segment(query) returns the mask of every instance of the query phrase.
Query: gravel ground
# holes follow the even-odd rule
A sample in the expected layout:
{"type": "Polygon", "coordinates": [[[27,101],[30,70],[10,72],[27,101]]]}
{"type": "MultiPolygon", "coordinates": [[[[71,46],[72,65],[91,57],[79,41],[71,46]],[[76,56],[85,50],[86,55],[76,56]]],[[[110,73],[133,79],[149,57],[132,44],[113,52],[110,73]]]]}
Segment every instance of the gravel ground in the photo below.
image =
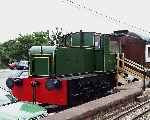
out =
{"type": "Polygon", "coordinates": [[[12,70],[8,69],[0,69],[0,87],[2,87],[6,89],[6,90],[10,90],[9,89],[6,85],[6,80],[10,74],[12,70]]]}
{"type": "Polygon", "coordinates": [[[139,120],[150,120],[150,112],[147,113],[140,118],[136,119],[139,120]]]}

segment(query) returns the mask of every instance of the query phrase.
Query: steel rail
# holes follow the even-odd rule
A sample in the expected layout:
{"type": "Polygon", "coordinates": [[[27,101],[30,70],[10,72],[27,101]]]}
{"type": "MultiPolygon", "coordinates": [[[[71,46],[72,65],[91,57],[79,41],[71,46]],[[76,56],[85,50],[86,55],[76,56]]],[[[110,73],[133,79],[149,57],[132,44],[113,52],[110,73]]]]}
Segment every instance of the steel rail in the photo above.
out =
{"type": "MultiPolygon", "coordinates": [[[[102,119],[105,120],[109,119],[114,120],[120,120],[118,119],[122,118],[128,114],[129,114],[138,109],[149,103],[150,103],[150,99],[146,101],[145,101],[142,103],[130,108],[129,110],[126,110],[117,115],[115,114],[117,113],[115,113],[111,115],[109,115],[102,119]]],[[[150,111],[150,108],[146,110],[138,115],[132,118],[134,119],[131,120],[135,120],[147,112],[150,111]]],[[[127,109],[128,109],[128,108],[127,107],[127,109]]]]}
{"type": "Polygon", "coordinates": [[[138,109],[147,104],[150,103],[150,99],[132,108],[127,111],[125,111],[119,115],[114,118],[110,119],[113,120],[118,120],[118,119],[123,117],[124,116],[125,116],[129,113],[133,112],[133,111],[138,109]]]}
{"type": "Polygon", "coordinates": [[[146,113],[150,111],[150,108],[146,110],[134,117],[132,120],[136,120],[141,117],[146,113]]]}

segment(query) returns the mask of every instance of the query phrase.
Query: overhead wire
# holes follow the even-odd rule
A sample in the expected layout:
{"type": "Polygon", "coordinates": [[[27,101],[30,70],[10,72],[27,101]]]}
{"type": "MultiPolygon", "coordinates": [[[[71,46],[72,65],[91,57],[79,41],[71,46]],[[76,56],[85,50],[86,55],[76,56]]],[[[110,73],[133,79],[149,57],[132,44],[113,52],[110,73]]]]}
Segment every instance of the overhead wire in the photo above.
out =
{"type": "Polygon", "coordinates": [[[79,4],[79,3],[74,0],[75,1],[71,0],[64,0],[61,2],[67,3],[67,4],[75,7],[79,9],[85,9],[91,13],[93,15],[98,15],[103,17],[110,22],[112,22],[116,24],[116,25],[120,24],[124,25],[128,27],[134,31],[139,31],[143,33],[148,34],[150,35],[150,32],[149,31],[144,29],[140,27],[134,26],[136,25],[129,24],[126,22],[122,22],[121,20],[111,16],[107,15],[102,12],[98,11],[93,8],[87,7],[89,6],[79,4]]]}

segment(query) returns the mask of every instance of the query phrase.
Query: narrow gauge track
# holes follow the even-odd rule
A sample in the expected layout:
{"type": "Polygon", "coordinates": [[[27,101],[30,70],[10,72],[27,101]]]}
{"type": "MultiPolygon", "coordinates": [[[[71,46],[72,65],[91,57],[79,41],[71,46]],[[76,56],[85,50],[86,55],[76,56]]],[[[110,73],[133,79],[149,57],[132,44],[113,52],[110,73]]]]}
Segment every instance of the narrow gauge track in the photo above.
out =
{"type": "Polygon", "coordinates": [[[133,105],[133,107],[129,108],[125,108],[125,110],[120,112],[119,114],[114,113],[114,114],[106,116],[103,120],[136,120],[141,117],[146,113],[150,111],[150,99],[148,100],[143,102],[137,105],[133,105]]]}

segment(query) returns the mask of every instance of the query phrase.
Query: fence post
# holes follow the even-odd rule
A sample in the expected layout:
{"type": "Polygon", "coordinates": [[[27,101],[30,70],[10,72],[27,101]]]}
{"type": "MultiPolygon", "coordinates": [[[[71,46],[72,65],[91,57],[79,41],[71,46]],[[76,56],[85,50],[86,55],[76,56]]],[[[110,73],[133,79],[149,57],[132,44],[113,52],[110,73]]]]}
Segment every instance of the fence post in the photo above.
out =
{"type": "Polygon", "coordinates": [[[124,59],[125,61],[124,53],[122,53],[122,58],[121,56],[122,62],[122,68],[124,71],[124,59]]]}
{"type": "Polygon", "coordinates": [[[143,87],[143,91],[145,91],[146,85],[145,84],[147,72],[147,71],[144,67],[144,74],[143,87]]]}
{"type": "Polygon", "coordinates": [[[118,72],[120,59],[119,54],[118,52],[117,54],[117,58],[116,56],[117,62],[117,72],[118,72]]]}
{"type": "Polygon", "coordinates": [[[119,53],[117,53],[116,60],[117,60],[116,73],[116,78],[117,82],[116,85],[118,86],[119,73],[119,66],[120,58],[119,53]]]}

